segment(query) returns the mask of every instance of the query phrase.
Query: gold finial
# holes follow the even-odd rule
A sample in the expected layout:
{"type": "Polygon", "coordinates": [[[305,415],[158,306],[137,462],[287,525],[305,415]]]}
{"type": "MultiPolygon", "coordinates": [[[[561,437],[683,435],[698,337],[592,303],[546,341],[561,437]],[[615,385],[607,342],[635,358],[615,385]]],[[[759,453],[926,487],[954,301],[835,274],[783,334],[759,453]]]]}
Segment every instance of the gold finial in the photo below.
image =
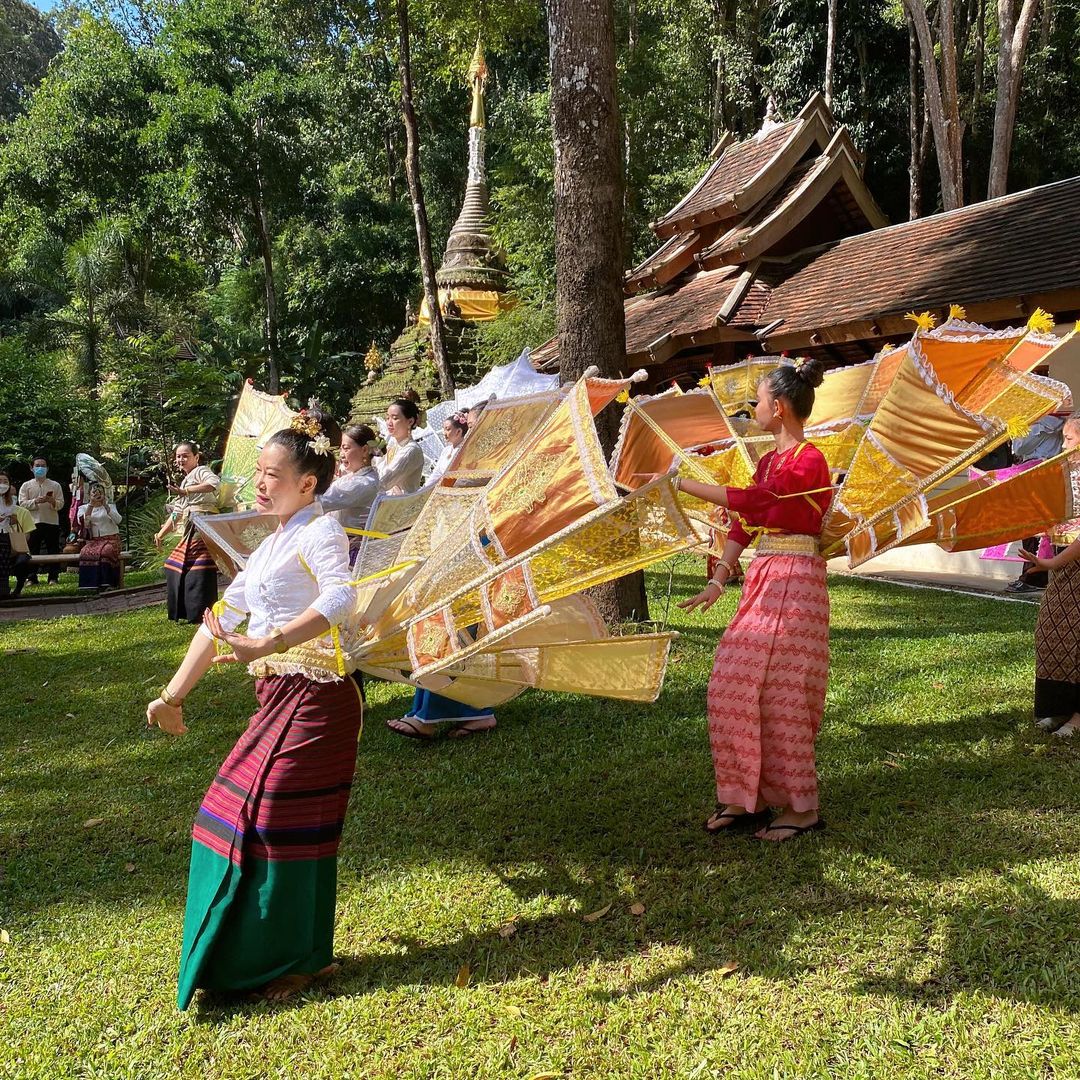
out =
{"type": "Polygon", "coordinates": [[[471,85],[473,92],[472,108],[470,118],[470,127],[486,127],[484,103],[484,84],[488,76],[488,70],[484,56],[480,37],[478,33],[475,50],[468,69],[467,81],[471,85]]]}

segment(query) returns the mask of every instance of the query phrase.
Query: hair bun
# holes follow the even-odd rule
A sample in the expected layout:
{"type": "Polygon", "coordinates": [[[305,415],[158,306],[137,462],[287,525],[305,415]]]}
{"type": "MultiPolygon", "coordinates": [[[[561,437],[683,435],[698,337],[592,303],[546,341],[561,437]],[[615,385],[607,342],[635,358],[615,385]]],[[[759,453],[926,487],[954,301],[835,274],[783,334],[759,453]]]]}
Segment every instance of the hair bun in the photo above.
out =
{"type": "Polygon", "coordinates": [[[798,378],[812,388],[816,388],[821,385],[824,377],[824,370],[819,360],[809,357],[799,357],[793,364],[794,372],[798,378]]]}

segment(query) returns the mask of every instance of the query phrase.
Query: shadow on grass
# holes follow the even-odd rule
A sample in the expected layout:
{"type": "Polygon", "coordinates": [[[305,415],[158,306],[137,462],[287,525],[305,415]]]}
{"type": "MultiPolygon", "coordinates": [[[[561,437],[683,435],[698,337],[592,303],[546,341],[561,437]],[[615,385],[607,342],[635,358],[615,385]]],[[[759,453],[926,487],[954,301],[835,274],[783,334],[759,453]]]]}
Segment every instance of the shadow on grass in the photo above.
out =
{"type": "MultiPolygon", "coordinates": [[[[497,732],[464,742],[410,743],[385,729],[385,719],[400,714],[407,692],[385,686],[373,687],[339,871],[343,889],[360,891],[388,873],[419,875],[450,863],[496,878],[520,911],[507,938],[495,925],[436,943],[385,929],[324,993],[352,994],[411,986],[450,986],[467,963],[475,983],[500,983],[671,948],[681,954],[639,984],[600,995],[641,995],[682,977],[706,974],[731,961],[761,977],[791,982],[823,964],[810,940],[896,916],[928,928],[932,943],[892,970],[847,973],[846,985],[860,993],[944,999],[969,990],[1075,1008],[1079,976],[1061,963],[1061,929],[1075,926],[1076,906],[1031,887],[1027,893],[990,888],[982,879],[1058,854],[1076,855],[1080,837],[1066,822],[1076,791],[1076,752],[1033,735],[1019,705],[986,707],[977,673],[1023,656],[1026,642],[1002,644],[1003,634],[1030,624],[1015,615],[990,623],[985,601],[918,603],[906,590],[843,581],[833,648],[846,659],[836,671],[819,748],[828,831],[779,847],[733,836],[709,837],[699,828],[711,806],[712,777],[703,714],[711,654],[734,601],[710,623],[686,619],[666,690],[656,707],[534,693],[503,707],[497,732]],[[938,643],[959,634],[970,677],[945,717],[926,679],[949,676],[953,659],[938,643]],[[851,625],[864,610],[870,622],[919,614],[907,630],[851,625]],[[1041,927],[1022,962],[1002,963],[1028,934],[1041,927]],[[900,696],[903,719],[884,719],[876,712],[900,696]],[[873,891],[851,886],[851,874],[880,877],[873,891]],[[909,643],[913,653],[882,654],[881,643],[909,643]],[[609,913],[589,924],[581,916],[610,905],[609,913]],[[644,917],[629,914],[631,898],[645,904],[644,917]]],[[[147,641],[127,638],[111,643],[107,668],[92,683],[85,674],[102,665],[101,642],[79,638],[34,659],[21,686],[48,679],[76,720],[55,716],[35,697],[26,723],[0,722],[5,806],[16,811],[0,826],[8,905],[26,916],[79,897],[121,906],[138,898],[182,906],[190,817],[251,708],[251,689],[240,672],[209,679],[190,710],[191,734],[178,741],[144,731],[140,709],[186,636],[161,628],[147,641]],[[83,819],[97,817],[105,823],[83,830],[83,819]]],[[[199,1010],[208,1021],[239,1010],[293,1007],[215,1003],[199,1010]]]]}

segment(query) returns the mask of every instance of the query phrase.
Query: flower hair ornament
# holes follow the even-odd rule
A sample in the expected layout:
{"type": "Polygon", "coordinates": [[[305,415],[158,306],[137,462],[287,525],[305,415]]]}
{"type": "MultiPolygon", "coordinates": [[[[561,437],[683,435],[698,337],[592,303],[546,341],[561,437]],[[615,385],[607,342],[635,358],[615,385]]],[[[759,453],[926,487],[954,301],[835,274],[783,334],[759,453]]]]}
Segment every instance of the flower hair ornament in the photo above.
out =
{"type": "Polygon", "coordinates": [[[322,429],[318,420],[304,409],[290,421],[290,430],[308,436],[311,440],[322,435],[322,429]]]}
{"type": "Polygon", "coordinates": [[[313,440],[308,442],[308,448],[316,454],[329,456],[333,455],[333,447],[328,437],[324,434],[319,433],[313,440]]]}
{"type": "Polygon", "coordinates": [[[386,440],[377,435],[375,437],[364,444],[364,446],[370,448],[378,453],[383,453],[386,449],[386,440]]]}
{"type": "Polygon", "coordinates": [[[811,357],[802,356],[796,358],[793,362],[793,366],[796,371],[801,371],[807,364],[811,362],[811,357]]]}

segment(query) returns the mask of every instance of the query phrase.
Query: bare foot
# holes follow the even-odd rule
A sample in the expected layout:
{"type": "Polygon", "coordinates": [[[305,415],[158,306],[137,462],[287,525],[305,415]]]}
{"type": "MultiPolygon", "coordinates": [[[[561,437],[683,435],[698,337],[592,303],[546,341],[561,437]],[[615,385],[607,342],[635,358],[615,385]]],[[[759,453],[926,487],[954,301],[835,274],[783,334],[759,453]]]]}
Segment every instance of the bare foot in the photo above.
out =
{"type": "Polygon", "coordinates": [[[496,717],[485,717],[462,722],[453,726],[448,734],[449,738],[459,738],[467,737],[473,734],[489,731],[495,728],[497,724],[496,717]]]}
{"type": "Polygon", "coordinates": [[[1064,738],[1071,738],[1080,732],[1080,715],[1074,713],[1073,716],[1056,730],[1053,734],[1057,737],[1064,738]]]}
{"type": "Polygon", "coordinates": [[[275,1002],[285,1000],[305,990],[318,980],[328,978],[340,971],[340,964],[332,963],[314,974],[286,975],[273,980],[251,996],[251,1000],[262,1000],[275,1002]]]}
{"type": "MultiPolygon", "coordinates": [[[[739,823],[739,819],[746,816],[749,812],[745,807],[735,804],[729,804],[722,807],[718,806],[716,810],[705,823],[705,830],[712,833],[719,832],[739,823]]],[[[760,814],[767,808],[763,802],[755,808],[754,815],[760,814]]]]}
{"type": "Polygon", "coordinates": [[[757,839],[778,843],[786,842],[798,837],[803,833],[819,826],[819,816],[816,809],[799,813],[788,809],[783,811],[768,825],[754,834],[757,839]]]}

